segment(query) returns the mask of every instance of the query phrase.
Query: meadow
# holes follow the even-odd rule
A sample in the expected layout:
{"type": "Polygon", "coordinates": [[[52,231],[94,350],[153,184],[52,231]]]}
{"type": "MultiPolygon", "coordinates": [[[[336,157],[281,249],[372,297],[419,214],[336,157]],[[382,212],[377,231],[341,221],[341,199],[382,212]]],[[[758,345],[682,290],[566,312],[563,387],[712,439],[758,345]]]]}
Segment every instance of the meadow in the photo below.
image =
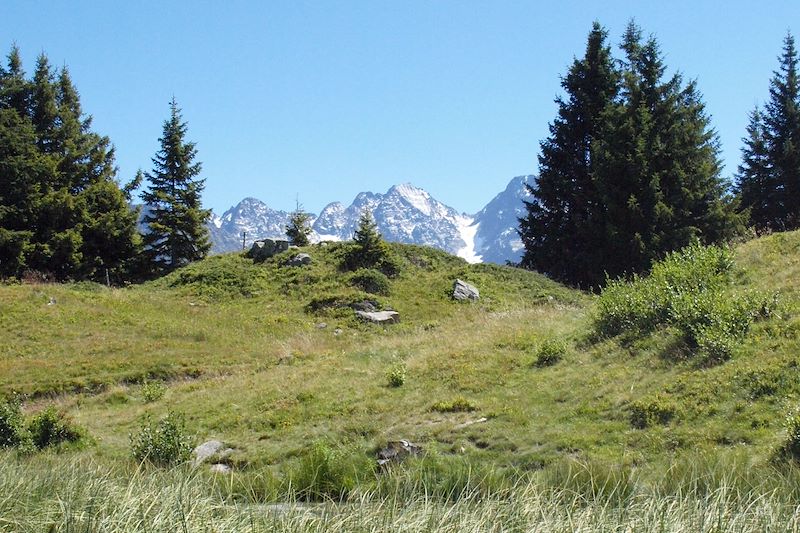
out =
{"type": "Polygon", "coordinates": [[[21,399],[21,412],[28,420],[51,408],[81,432],[78,441],[36,449],[12,447],[0,453],[0,531],[322,531],[486,531],[789,531],[797,529],[798,477],[791,448],[792,416],[797,406],[800,323],[800,232],[775,234],[708,254],[701,250],[654,270],[653,277],[620,284],[600,297],[566,288],[535,273],[493,265],[469,265],[442,252],[417,246],[391,245],[400,273],[375,287],[340,267],[345,245],[309,246],[310,266],[286,267],[291,251],[259,264],[239,254],[215,256],[144,285],[113,289],[93,284],[8,284],[0,286],[0,397],[21,399]],[[131,436],[170,413],[181,416],[186,439],[194,444],[216,437],[235,451],[224,460],[234,471],[218,475],[184,464],[165,469],[131,457],[131,436]],[[384,471],[375,466],[375,452],[398,438],[421,444],[425,455],[384,471]],[[349,304],[365,300],[400,312],[401,323],[378,327],[357,321],[349,304]],[[477,286],[482,294],[477,302],[455,302],[449,295],[456,277],[477,286]],[[688,278],[709,281],[685,285],[688,278]]]}

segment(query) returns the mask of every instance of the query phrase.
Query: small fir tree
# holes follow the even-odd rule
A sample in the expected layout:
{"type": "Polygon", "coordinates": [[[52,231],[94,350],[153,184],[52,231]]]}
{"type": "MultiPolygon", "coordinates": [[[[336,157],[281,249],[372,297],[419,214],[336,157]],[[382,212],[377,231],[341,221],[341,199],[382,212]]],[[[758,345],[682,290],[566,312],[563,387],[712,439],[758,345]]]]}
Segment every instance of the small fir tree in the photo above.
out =
{"type": "Polygon", "coordinates": [[[286,228],[286,234],[291,244],[295,246],[306,246],[310,244],[309,236],[312,230],[309,224],[311,215],[303,210],[302,205],[298,202],[295,209],[290,215],[289,222],[286,228]]]}
{"type": "Polygon", "coordinates": [[[159,140],[161,148],[153,159],[153,170],[145,174],[150,186],[140,195],[145,204],[145,215],[143,219],[146,229],[143,239],[145,257],[149,265],[150,274],[157,276],[165,274],[190,262],[205,258],[210,248],[209,232],[205,224],[210,216],[210,210],[202,209],[201,198],[205,180],[198,178],[202,168],[201,163],[194,161],[197,154],[195,143],[186,141],[187,125],[183,120],[174,97],[170,103],[170,118],[164,121],[162,136],[159,140]]]}

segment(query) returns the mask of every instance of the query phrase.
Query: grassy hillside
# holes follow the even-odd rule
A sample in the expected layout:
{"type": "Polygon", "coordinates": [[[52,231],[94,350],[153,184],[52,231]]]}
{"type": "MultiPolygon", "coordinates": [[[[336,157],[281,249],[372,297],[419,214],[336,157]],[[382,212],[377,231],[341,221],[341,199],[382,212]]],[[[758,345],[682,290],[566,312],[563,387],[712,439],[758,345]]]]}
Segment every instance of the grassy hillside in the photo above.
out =
{"type": "Polygon", "coordinates": [[[147,414],[157,418],[171,410],[186,414],[186,428],[199,441],[217,437],[237,449],[232,460],[242,476],[281,475],[301,462],[320,440],[353,460],[366,460],[388,440],[404,438],[420,443],[435,457],[468,462],[498,472],[556,472],[571,460],[634,472],[649,484],[660,482],[664,471],[689,457],[735,455],[744,468],[774,468],[776,453],[786,439],[783,421],[800,394],[800,232],[771,235],[736,247],[730,295],[779,292],[778,305],[770,317],[754,322],[728,360],[714,365],[702,361],[671,326],[644,334],[603,337],[595,332],[596,297],[569,290],[537,274],[499,266],[470,264],[429,248],[394,245],[402,269],[385,294],[372,295],[355,286],[351,274],[340,271],[342,245],[310,246],[311,266],[286,267],[290,251],[259,265],[238,254],[215,256],[148,285],[113,290],[94,285],[0,285],[0,394],[22,393],[29,397],[23,408],[31,414],[51,403],[57,404],[91,437],[84,450],[63,453],[122,465],[130,463],[129,433],[135,432],[147,414]],[[402,323],[383,327],[358,322],[347,304],[365,299],[400,312],[402,323]],[[481,300],[474,303],[453,302],[448,294],[456,277],[479,287],[481,300]],[[637,411],[655,412],[648,423],[636,423],[637,411]]]}

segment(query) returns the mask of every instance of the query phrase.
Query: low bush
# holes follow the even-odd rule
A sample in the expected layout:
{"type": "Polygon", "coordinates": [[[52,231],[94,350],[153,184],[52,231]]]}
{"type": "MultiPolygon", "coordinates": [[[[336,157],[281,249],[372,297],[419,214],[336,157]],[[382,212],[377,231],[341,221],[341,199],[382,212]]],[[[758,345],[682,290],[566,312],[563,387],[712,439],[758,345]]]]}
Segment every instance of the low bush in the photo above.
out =
{"type": "Polygon", "coordinates": [[[374,478],[374,463],[362,451],[343,446],[335,446],[325,441],[317,441],[292,469],[290,469],[286,478],[287,487],[286,492],[302,500],[344,500],[362,480],[374,478]]]}
{"type": "Polygon", "coordinates": [[[186,432],[184,419],[182,415],[170,411],[166,416],[155,423],[148,417],[141,426],[138,432],[130,435],[131,451],[133,458],[140,462],[146,461],[158,466],[169,466],[188,461],[191,455],[192,447],[192,439],[186,432]]]}
{"type": "Polygon", "coordinates": [[[677,408],[674,402],[660,395],[658,395],[652,398],[639,400],[632,403],[630,410],[630,417],[631,425],[638,429],[643,429],[657,425],[666,425],[673,419],[677,412],[677,408]]]}
{"type": "Polygon", "coordinates": [[[166,388],[162,382],[145,380],[142,383],[140,387],[140,392],[142,399],[145,403],[151,403],[160,400],[164,395],[166,391],[166,388]]]}
{"type": "Polygon", "coordinates": [[[18,446],[24,439],[24,418],[21,409],[21,403],[18,398],[5,399],[7,400],[0,399],[0,448],[13,447],[18,446]]]}
{"type": "Polygon", "coordinates": [[[64,443],[77,442],[81,437],[81,432],[66,416],[64,412],[57,410],[54,406],[50,406],[32,417],[27,426],[30,437],[33,444],[37,449],[42,449],[64,443]]]}
{"type": "Polygon", "coordinates": [[[542,344],[541,344],[537,350],[534,362],[535,366],[541,367],[552,366],[561,360],[566,353],[567,349],[567,346],[565,342],[555,339],[549,339],[542,344]]]}
{"type": "Polygon", "coordinates": [[[729,249],[713,246],[706,247],[696,244],[667,256],[663,261],[656,263],[648,277],[634,276],[631,281],[617,280],[609,282],[598,300],[593,320],[595,332],[603,336],[615,336],[624,332],[645,335],[661,327],[675,327],[691,349],[696,349],[708,363],[718,363],[730,358],[737,341],[745,336],[754,320],[773,316],[777,303],[777,295],[736,294],[730,288],[733,265],[732,253],[729,249]]]}
{"type": "Polygon", "coordinates": [[[390,368],[387,373],[387,377],[388,385],[395,388],[400,387],[404,385],[406,380],[406,367],[403,363],[398,363],[390,368]]]}
{"type": "Polygon", "coordinates": [[[362,268],[353,273],[349,278],[349,283],[354,286],[370,294],[389,295],[390,291],[390,283],[388,277],[383,273],[377,270],[373,269],[362,268]]]}
{"type": "Polygon", "coordinates": [[[431,410],[433,411],[446,413],[459,412],[469,412],[477,410],[477,407],[465,398],[460,396],[450,401],[441,401],[432,405],[431,410]]]}
{"type": "Polygon", "coordinates": [[[787,435],[783,448],[784,453],[795,460],[800,460],[800,409],[796,409],[788,414],[785,420],[784,425],[787,435]]]}

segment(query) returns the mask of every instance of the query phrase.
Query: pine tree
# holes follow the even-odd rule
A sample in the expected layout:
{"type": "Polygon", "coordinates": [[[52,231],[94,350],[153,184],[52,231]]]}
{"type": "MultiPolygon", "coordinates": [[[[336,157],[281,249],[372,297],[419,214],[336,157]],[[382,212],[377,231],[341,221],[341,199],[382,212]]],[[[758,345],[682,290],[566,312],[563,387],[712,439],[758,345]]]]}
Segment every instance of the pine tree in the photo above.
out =
{"type": "Polygon", "coordinates": [[[184,140],[189,126],[183,121],[174,97],[170,103],[170,118],[164,122],[162,136],[159,140],[162,147],[152,160],[154,166],[152,172],[145,173],[150,185],[141,195],[145,205],[146,214],[143,221],[148,230],[143,237],[146,257],[150,264],[150,272],[155,275],[162,275],[188,263],[205,257],[211,247],[206,224],[211,212],[202,208],[201,197],[205,180],[198,178],[202,168],[201,163],[194,161],[197,154],[195,143],[184,140]]]}
{"type": "Polygon", "coordinates": [[[763,114],[752,114],[748,129],[748,133],[743,150],[743,159],[737,178],[737,189],[740,195],[742,208],[750,210],[751,220],[758,229],[785,230],[800,228],[800,136],[800,82],[798,78],[798,56],[793,36],[788,33],[784,40],[783,53],[779,60],[779,70],[775,72],[770,82],[769,99],[765,106],[763,114]]]}
{"type": "Polygon", "coordinates": [[[295,209],[290,215],[289,223],[286,227],[286,234],[291,244],[295,246],[306,246],[310,244],[309,236],[312,232],[309,222],[312,216],[303,210],[302,205],[298,202],[295,209]]]}
{"type": "Polygon", "coordinates": [[[520,221],[520,233],[526,249],[521,265],[544,272],[554,278],[585,286],[598,280],[591,274],[597,267],[601,249],[597,247],[600,235],[603,206],[599,204],[595,181],[596,170],[592,152],[594,143],[603,128],[604,113],[617,97],[619,74],[613,63],[610,48],[606,43],[607,31],[595,22],[588,38],[584,59],[575,59],[562,84],[568,98],[557,98],[558,116],[550,126],[550,137],[541,143],[540,170],[536,185],[528,187],[534,199],[526,204],[528,215],[520,221]]]}

